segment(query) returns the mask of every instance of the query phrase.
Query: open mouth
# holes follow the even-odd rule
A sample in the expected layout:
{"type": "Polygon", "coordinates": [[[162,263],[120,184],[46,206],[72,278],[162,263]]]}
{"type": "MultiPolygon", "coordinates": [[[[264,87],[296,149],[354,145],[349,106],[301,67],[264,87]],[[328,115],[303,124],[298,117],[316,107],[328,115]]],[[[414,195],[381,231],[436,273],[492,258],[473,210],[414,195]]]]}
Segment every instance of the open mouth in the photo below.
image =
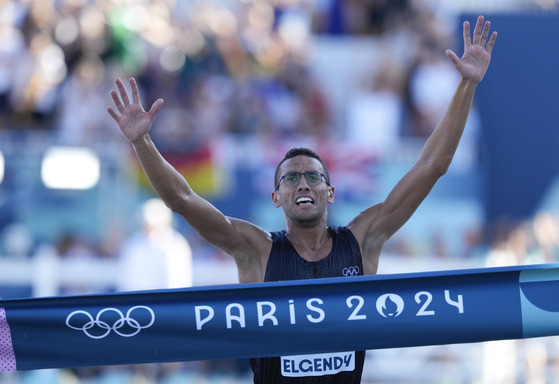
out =
{"type": "Polygon", "coordinates": [[[310,205],[314,204],[314,201],[309,197],[301,197],[296,200],[296,204],[300,206],[301,205],[310,205]]]}

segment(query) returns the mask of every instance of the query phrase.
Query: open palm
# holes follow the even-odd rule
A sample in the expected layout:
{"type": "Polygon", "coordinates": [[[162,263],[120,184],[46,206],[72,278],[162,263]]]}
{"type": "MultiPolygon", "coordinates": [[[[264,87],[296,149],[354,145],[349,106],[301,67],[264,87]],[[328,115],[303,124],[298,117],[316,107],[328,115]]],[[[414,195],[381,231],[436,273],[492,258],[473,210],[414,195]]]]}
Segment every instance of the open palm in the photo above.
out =
{"type": "Polygon", "coordinates": [[[461,75],[464,80],[471,80],[478,83],[483,79],[489,65],[491,58],[491,53],[497,37],[497,32],[493,32],[488,40],[489,35],[490,21],[484,22],[483,16],[479,16],[473,34],[473,39],[470,35],[470,26],[468,22],[464,22],[463,30],[464,46],[464,53],[461,59],[452,50],[447,50],[447,55],[461,75]]]}
{"type": "Polygon", "coordinates": [[[163,100],[159,99],[155,101],[148,112],[145,111],[140,102],[139,90],[135,79],[130,77],[130,83],[132,94],[132,102],[131,104],[123,82],[118,78],[114,81],[119,91],[118,93],[114,90],[111,91],[111,96],[115,105],[116,110],[110,106],[106,109],[118,125],[123,135],[132,143],[139,139],[150,130],[158,111],[163,106],[163,100]]]}

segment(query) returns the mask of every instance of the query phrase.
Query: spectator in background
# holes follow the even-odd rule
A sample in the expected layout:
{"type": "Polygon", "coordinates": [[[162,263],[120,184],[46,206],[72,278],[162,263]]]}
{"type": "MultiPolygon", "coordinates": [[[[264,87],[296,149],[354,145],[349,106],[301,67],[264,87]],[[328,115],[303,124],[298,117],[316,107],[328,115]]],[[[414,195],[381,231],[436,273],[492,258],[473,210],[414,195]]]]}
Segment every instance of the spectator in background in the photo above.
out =
{"type": "Polygon", "coordinates": [[[59,143],[66,145],[86,145],[92,142],[99,142],[101,135],[105,140],[110,133],[105,130],[99,131],[99,127],[106,127],[105,117],[88,113],[86,108],[103,103],[103,99],[98,95],[105,85],[104,80],[105,70],[103,62],[96,56],[83,57],[77,64],[61,86],[60,89],[61,101],[58,108],[57,117],[58,123],[57,130],[59,143]]]}
{"type": "Polygon", "coordinates": [[[23,224],[15,222],[7,225],[1,232],[1,253],[2,257],[17,259],[24,259],[30,257],[33,248],[34,242],[31,231],[23,224]]]}
{"type": "Polygon", "coordinates": [[[559,222],[555,216],[549,212],[544,211],[536,214],[532,223],[532,228],[534,235],[534,240],[536,244],[536,248],[539,249],[538,254],[535,258],[535,263],[549,263],[556,262],[559,258],[559,222]]]}
{"type": "Polygon", "coordinates": [[[117,284],[117,291],[127,291],[188,287],[192,285],[192,255],[190,246],[187,240],[172,227],[172,211],[159,199],[150,199],[143,205],[142,214],[142,229],[124,241],[118,255],[119,271],[119,280],[117,284]]]}
{"type": "Polygon", "coordinates": [[[404,66],[389,54],[387,52],[383,60],[379,63],[377,71],[369,78],[365,77],[360,86],[351,96],[348,101],[347,121],[348,141],[352,144],[364,148],[373,149],[375,154],[381,155],[393,153],[399,143],[403,111],[403,84],[404,66]]]}

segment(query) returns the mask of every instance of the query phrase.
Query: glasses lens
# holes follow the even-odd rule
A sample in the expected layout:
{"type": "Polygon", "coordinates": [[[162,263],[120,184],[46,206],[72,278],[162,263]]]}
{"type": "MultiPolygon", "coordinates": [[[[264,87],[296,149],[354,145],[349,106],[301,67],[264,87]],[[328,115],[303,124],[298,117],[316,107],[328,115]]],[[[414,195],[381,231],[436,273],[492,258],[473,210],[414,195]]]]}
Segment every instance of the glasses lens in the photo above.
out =
{"type": "Polygon", "coordinates": [[[321,180],[321,175],[319,172],[315,171],[310,171],[305,174],[305,176],[307,181],[309,185],[314,185],[318,184],[321,180]]]}
{"type": "MultiPolygon", "coordinates": [[[[280,181],[280,183],[282,179],[286,185],[293,187],[299,185],[300,179],[303,174],[296,172],[289,172],[284,175],[280,181]]],[[[304,174],[307,183],[314,186],[320,183],[322,178],[322,174],[317,171],[309,171],[304,174]]]]}
{"type": "Polygon", "coordinates": [[[284,181],[286,185],[290,186],[294,186],[298,184],[301,176],[299,173],[295,172],[288,172],[284,177],[284,181]]]}

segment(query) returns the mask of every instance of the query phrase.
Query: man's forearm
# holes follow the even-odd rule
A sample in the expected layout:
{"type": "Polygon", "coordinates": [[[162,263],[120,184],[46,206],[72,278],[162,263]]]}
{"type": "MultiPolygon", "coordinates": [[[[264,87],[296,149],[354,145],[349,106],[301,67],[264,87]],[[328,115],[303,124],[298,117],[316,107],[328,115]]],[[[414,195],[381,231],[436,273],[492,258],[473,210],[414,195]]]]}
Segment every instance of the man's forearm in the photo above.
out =
{"type": "Polygon", "coordinates": [[[163,201],[169,205],[171,209],[176,210],[176,203],[192,192],[188,184],[182,175],[163,158],[148,134],[146,134],[132,144],[138,159],[144,172],[153,188],[163,201]]]}
{"type": "Polygon", "coordinates": [[[444,174],[449,167],[463,133],[472,104],[477,85],[474,81],[461,80],[445,114],[427,141],[421,155],[421,160],[433,162],[444,174]]]}

